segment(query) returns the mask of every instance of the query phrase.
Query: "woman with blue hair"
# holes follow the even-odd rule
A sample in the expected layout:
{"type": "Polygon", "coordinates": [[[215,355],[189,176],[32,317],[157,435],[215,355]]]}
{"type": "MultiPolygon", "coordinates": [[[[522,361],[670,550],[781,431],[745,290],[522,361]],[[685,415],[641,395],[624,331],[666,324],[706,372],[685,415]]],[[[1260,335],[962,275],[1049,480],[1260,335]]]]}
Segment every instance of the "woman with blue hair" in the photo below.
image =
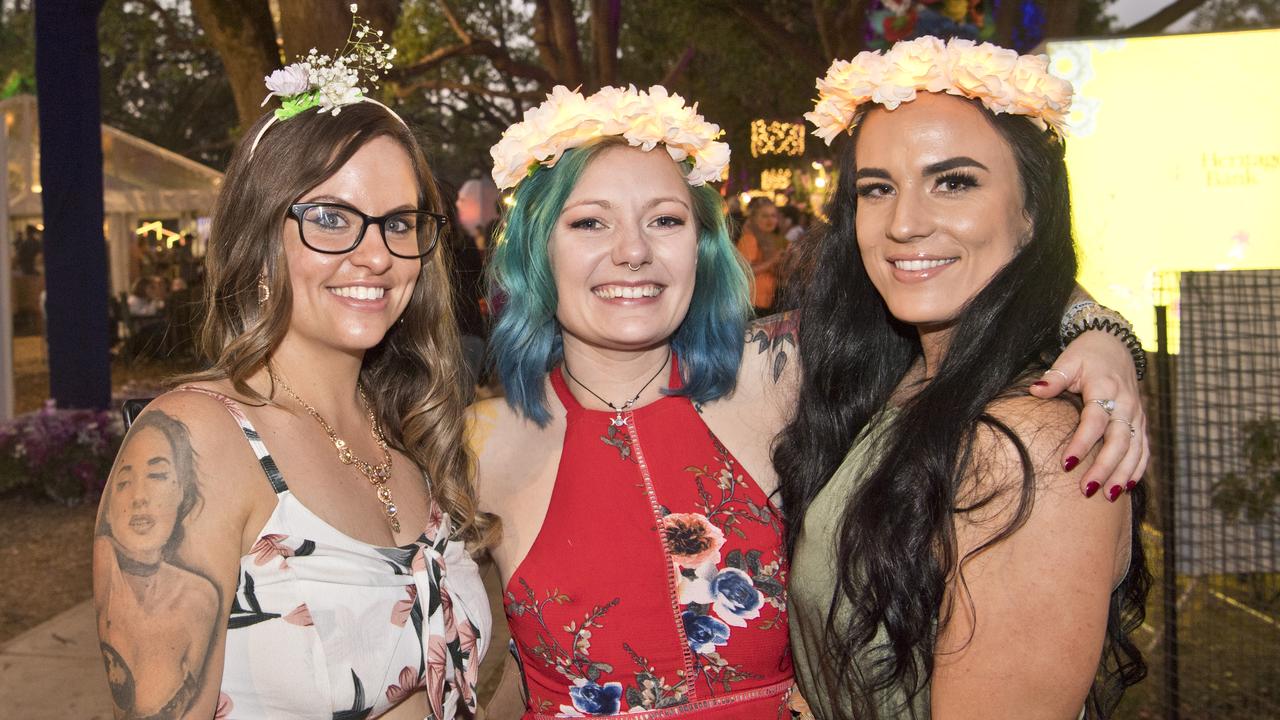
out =
{"type": "MultiPolygon", "coordinates": [[[[491,290],[507,298],[491,335],[491,352],[507,396],[473,405],[470,428],[481,508],[503,517],[504,537],[493,551],[504,589],[504,604],[524,682],[524,718],[636,713],[643,717],[777,717],[785,715],[793,681],[785,593],[788,571],[781,512],[769,498],[778,485],[770,463],[770,441],[791,416],[796,365],[787,361],[794,329],[785,315],[750,325],[748,270],[728,239],[720,195],[705,183],[718,179],[729,158],[718,129],[660,86],[647,90],[607,88],[589,97],[559,87],[493,148],[497,186],[515,191],[490,262],[491,290]]],[[[1106,339],[1085,354],[1121,369],[1089,373],[1099,382],[1119,386],[1132,367],[1120,344],[1106,339]]],[[[1057,365],[1063,374],[1079,373],[1082,361],[1068,358],[1057,365]]],[[[1100,432],[1080,440],[1089,447],[1100,432]]]]}

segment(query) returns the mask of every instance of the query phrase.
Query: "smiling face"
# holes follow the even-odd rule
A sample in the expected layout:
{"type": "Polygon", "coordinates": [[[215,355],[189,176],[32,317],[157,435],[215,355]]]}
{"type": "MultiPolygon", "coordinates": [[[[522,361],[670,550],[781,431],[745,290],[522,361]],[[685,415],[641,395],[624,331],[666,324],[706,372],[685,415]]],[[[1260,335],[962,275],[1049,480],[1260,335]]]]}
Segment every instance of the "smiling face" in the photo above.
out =
{"type": "Polygon", "coordinates": [[[698,230],[688,186],[681,172],[665,151],[644,151],[623,145],[601,150],[586,167],[564,205],[550,239],[549,254],[558,297],[557,316],[567,342],[579,341],[595,347],[614,350],[642,350],[662,345],[675,333],[687,313],[694,288],[697,259],[698,230]]]}
{"type": "Polygon", "coordinates": [[[110,522],[112,534],[121,550],[133,560],[149,564],[158,562],[175,525],[183,494],[175,464],[174,451],[165,435],[154,427],[144,427],[132,434],[122,451],[111,481],[110,522]]]}
{"type": "Polygon", "coordinates": [[[896,318],[925,330],[946,328],[965,306],[1015,254],[1031,233],[1031,221],[1025,216],[1022,186],[1013,153],[1008,143],[979,110],[966,101],[942,94],[925,93],[891,111],[872,109],[862,124],[856,146],[857,217],[856,230],[861,256],[871,280],[896,318]]]}
{"type": "MultiPolygon", "coordinates": [[[[358,248],[346,254],[327,254],[314,251],[302,243],[297,222],[291,219],[284,221],[283,237],[293,298],[288,340],[316,346],[333,348],[359,354],[378,344],[406,307],[421,269],[421,260],[395,257],[389,252],[378,227],[370,224],[358,248]]],[[[409,155],[401,145],[387,137],[377,137],[362,147],[333,175],[297,199],[304,203],[334,203],[349,206],[371,216],[382,216],[399,211],[418,210],[419,184],[409,155]]]]}

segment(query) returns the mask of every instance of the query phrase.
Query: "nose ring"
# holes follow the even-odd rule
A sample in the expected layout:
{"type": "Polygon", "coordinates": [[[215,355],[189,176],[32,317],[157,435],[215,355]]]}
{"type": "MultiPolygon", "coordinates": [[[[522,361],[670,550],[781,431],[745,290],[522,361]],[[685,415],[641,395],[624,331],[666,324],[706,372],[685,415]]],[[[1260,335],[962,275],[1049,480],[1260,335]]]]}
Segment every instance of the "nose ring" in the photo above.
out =
{"type": "Polygon", "coordinates": [[[641,265],[635,265],[627,261],[627,266],[630,271],[634,272],[640,269],[641,265]]]}

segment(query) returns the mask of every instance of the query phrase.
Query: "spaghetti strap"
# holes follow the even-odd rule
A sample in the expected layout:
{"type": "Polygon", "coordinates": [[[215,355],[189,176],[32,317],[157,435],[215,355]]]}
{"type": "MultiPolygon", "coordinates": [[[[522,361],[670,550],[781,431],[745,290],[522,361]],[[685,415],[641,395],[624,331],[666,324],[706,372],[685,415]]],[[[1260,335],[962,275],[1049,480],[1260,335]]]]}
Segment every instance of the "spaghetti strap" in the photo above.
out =
{"type": "Polygon", "coordinates": [[[561,366],[557,366],[550,373],[551,383],[556,394],[560,401],[567,411],[572,412],[584,409],[572,394],[563,376],[561,366]]]}
{"type": "Polygon", "coordinates": [[[189,385],[184,385],[173,389],[174,392],[184,391],[199,393],[220,401],[235,420],[252,449],[273,490],[277,495],[288,490],[288,486],[260,436],[237,402],[231,398],[215,391],[189,385]]]}

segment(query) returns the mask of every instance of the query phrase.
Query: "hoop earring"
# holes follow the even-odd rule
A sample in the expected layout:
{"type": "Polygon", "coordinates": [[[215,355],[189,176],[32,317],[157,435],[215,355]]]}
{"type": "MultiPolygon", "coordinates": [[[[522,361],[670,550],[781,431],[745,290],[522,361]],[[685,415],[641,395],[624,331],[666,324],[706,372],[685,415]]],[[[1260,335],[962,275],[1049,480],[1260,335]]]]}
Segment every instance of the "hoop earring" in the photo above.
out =
{"type": "Polygon", "coordinates": [[[258,305],[262,308],[270,298],[271,291],[267,281],[265,272],[260,274],[257,280],[258,305]]]}

